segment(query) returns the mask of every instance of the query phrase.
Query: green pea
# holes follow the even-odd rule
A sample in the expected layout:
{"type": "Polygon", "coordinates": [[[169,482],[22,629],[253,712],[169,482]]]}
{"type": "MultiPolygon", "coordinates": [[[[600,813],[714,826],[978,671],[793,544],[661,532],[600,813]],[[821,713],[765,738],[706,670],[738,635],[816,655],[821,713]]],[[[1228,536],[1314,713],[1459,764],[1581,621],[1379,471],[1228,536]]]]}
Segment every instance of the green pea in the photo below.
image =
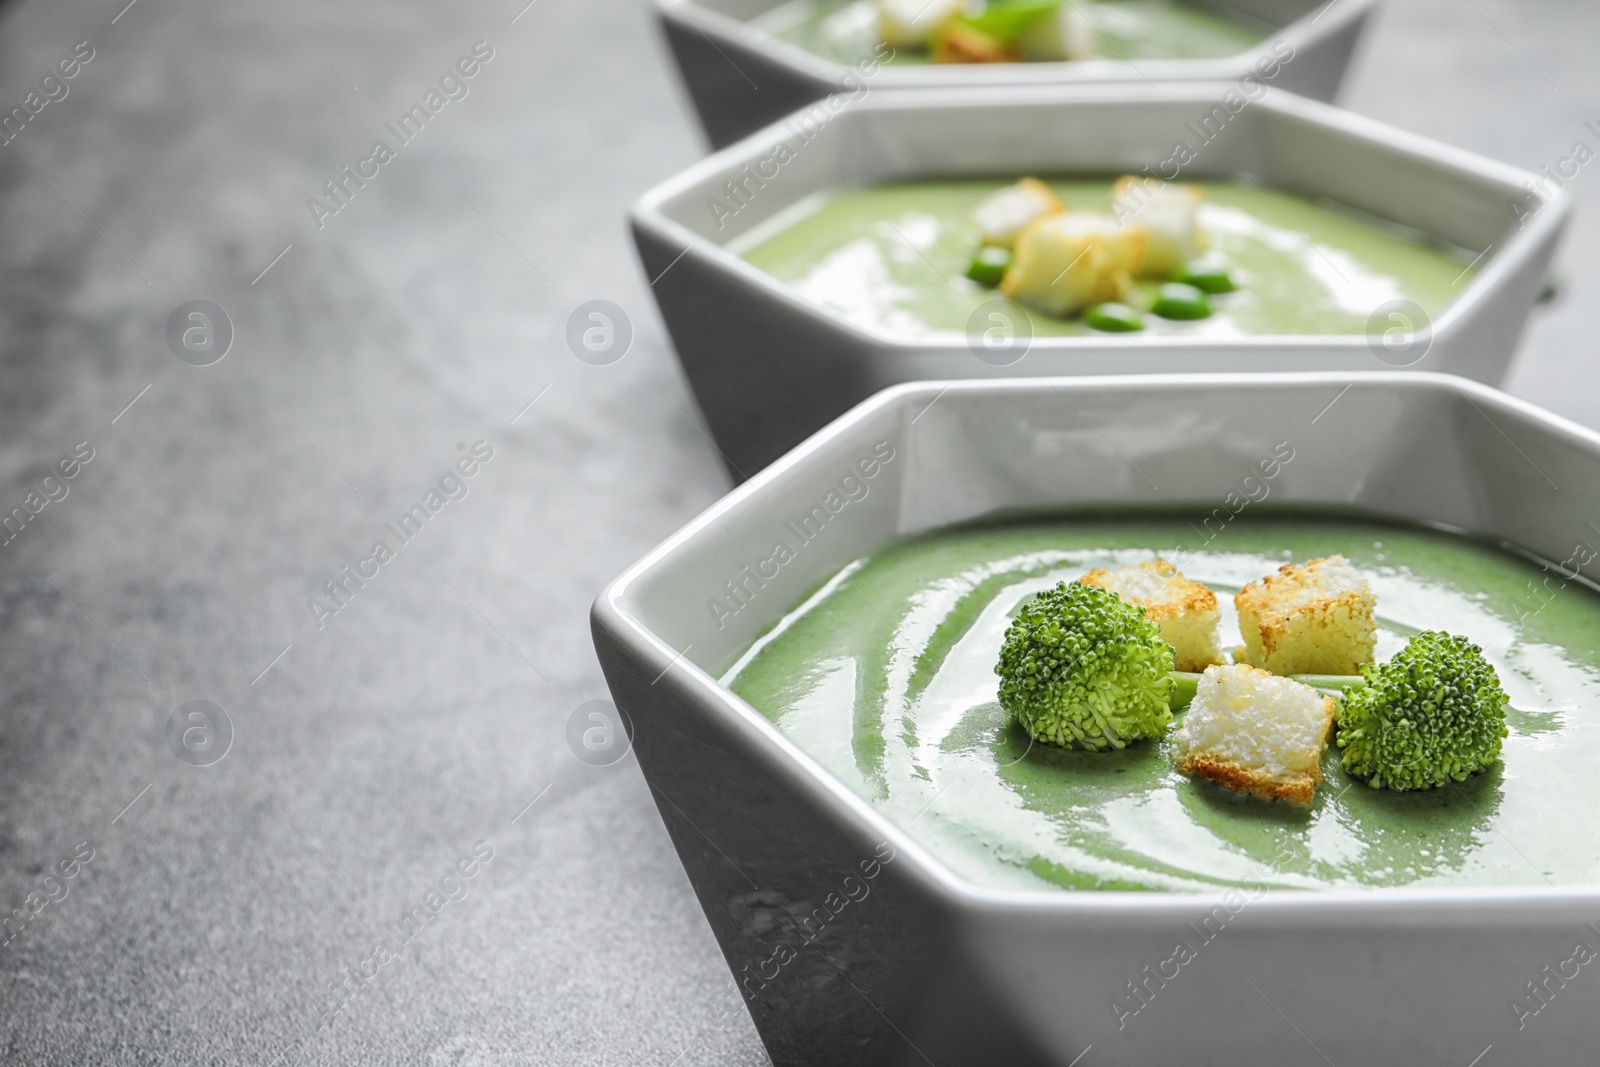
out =
{"type": "Polygon", "coordinates": [[[1181,267],[1174,277],[1177,282],[1189,284],[1209,294],[1229,293],[1239,288],[1232,278],[1225,264],[1218,260],[1210,258],[1203,258],[1191,262],[1181,267]]]}
{"type": "Polygon", "coordinates": [[[1087,325],[1097,330],[1108,332],[1132,332],[1142,330],[1144,326],[1142,316],[1134,309],[1124,304],[1112,302],[1091,306],[1085,313],[1084,319],[1087,325]]]}
{"type": "Polygon", "coordinates": [[[1197,320],[1209,317],[1211,313],[1208,296],[1200,289],[1187,283],[1167,283],[1160,286],[1150,309],[1155,315],[1172,320],[1197,320]]]}
{"type": "Polygon", "coordinates": [[[1012,254],[1006,249],[995,246],[984,246],[974,255],[966,271],[966,276],[981,285],[991,288],[998,286],[1012,261],[1012,254]]]}

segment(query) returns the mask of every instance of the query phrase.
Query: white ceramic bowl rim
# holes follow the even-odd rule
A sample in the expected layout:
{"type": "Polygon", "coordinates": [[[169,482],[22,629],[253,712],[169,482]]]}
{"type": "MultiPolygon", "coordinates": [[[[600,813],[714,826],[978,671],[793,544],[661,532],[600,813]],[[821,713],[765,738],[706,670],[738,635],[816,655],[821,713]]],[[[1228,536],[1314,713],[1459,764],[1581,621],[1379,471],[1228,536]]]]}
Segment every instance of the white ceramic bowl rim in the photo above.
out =
{"type": "MultiPolygon", "coordinates": [[[[1316,38],[1330,35],[1366,16],[1379,0],[1332,0],[1269,32],[1259,44],[1233,55],[1211,59],[1161,59],[1132,61],[1100,59],[1087,61],[999,64],[886,67],[877,75],[886,86],[903,87],[1006,85],[1033,85],[1070,79],[1103,80],[1109,75],[1137,81],[1230,79],[1246,74],[1257,60],[1270,55],[1275,44],[1286,41],[1298,48],[1316,38]]],[[[653,0],[659,15],[688,25],[701,33],[767,56],[822,82],[837,82],[854,68],[820,56],[695,0],[653,0]]]]}

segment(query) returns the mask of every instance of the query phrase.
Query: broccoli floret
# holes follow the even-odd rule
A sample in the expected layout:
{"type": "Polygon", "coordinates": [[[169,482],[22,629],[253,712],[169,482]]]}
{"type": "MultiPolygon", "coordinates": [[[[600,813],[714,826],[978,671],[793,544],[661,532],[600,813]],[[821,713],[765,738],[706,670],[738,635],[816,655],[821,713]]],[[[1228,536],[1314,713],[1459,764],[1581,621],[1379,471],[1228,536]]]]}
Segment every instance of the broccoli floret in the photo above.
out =
{"type": "Polygon", "coordinates": [[[1174,653],[1143,609],[1100,587],[1064,582],[1030,600],[1007,630],[996,671],[1000,677],[999,700],[1007,715],[1021,723],[1034,739],[1051,744],[1094,750],[1119,749],[1136,739],[1163,736],[1172,722],[1168,702],[1174,653]]]}
{"type": "Polygon", "coordinates": [[[1506,732],[1505,709],[1509,701],[1492,666],[1483,657],[1480,648],[1464,638],[1440,631],[1418,634],[1386,664],[1362,666],[1365,686],[1349,692],[1337,711],[1337,741],[1345,771],[1373,786],[1402,790],[1431,788],[1462,780],[1490,765],[1499,755],[1506,732]]]}

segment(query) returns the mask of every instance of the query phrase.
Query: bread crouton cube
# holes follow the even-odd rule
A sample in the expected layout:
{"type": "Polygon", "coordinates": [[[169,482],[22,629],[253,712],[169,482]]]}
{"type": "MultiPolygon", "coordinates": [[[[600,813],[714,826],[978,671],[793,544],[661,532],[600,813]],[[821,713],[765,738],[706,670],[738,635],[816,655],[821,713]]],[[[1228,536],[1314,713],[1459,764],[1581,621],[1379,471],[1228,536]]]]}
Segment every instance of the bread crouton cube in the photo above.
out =
{"type": "Polygon", "coordinates": [[[1225,661],[1216,641],[1216,633],[1220,618],[1215,592],[1205,586],[1187,578],[1170,563],[1160,559],[1111,570],[1095,569],[1084,575],[1079,581],[1113,592],[1144,609],[1148,618],[1159,625],[1161,637],[1174,648],[1174,670],[1186,672],[1198,672],[1225,661]]]}
{"type": "Polygon", "coordinates": [[[1055,15],[1046,15],[1033,21],[1019,38],[1019,45],[1026,59],[1034,61],[1074,61],[1090,59],[1100,55],[1102,42],[1098,31],[1080,3],[1070,0],[1061,4],[1055,15]]]}
{"type": "Polygon", "coordinates": [[[1237,664],[1207,668],[1198,684],[1197,693],[1173,737],[1180,773],[1203,776],[1230,790],[1307,807],[1322,779],[1320,763],[1334,717],[1335,700],[1308,686],[1247,665],[1237,664]]]}
{"type": "Polygon", "coordinates": [[[1005,296],[1051,316],[1069,317],[1096,303],[1122,299],[1132,286],[1132,276],[1143,262],[1145,231],[1137,226],[1120,227],[1109,217],[1084,213],[1046,215],[1029,224],[1016,239],[1014,259],[1001,281],[1000,290],[1005,296]]]}
{"type": "Polygon", "coordinates": [[[1363,575],[1340,554],[1281,567],[1279,572],[1244,587],[1234,596],[1244,642],[1243,661],[1281,675],[1306,674],[1358,675],[1361,665],[1372,662],[1377,630],[1373,616],[1376,599],[1363,575]]]}
{"type": "Polygon", "coordinates": [[[878,0],[877,5],[879,35],[885,43],[894,48],[919,48],[925,45],[937,28],[961,12],[961,0],[878,0]]]}
{"type": "Polygon", "coordinates": [[[960,21],[952,20],[944,23],[935,30],[930,45],[930,57],[935,64],[968,64],[1021,62],[1023,56],[1014,46],[976,27],[960,21]]]}
{"type": "Polygon", "coordinates": [[[1055,192],[1041,181],[1030,177],[992,192],[983,198],[973,210],[971,219],[982,243],[1011,250],[1022,230],[1039,218],[1066,213],[1067,209],[1055,192]]]}
{"type": "Polygon", "coordinates": [[[1136,224],[1148,232],[1147,246],[1137,275],[1152,278],[1167,278],[1207,248],[1210,240],[1198,221],[1204,193],[1196,186],[1165,182],[1146,176],[1127,175],[1117,180],[1112,189],[1113,213],[1119,223],[1136,224]]]}

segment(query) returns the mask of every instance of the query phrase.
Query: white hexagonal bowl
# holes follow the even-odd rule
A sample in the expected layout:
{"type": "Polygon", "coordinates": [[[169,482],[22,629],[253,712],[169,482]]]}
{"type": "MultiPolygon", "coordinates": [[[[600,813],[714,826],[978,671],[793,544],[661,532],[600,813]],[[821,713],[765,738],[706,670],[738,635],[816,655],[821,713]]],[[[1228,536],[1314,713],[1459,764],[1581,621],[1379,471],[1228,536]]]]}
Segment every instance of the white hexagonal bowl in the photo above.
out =
{"type": "Polygon", "coordinates": [[[1272,79],[1280,88],[1323,100],[1334,98],[1359,39],[1377,6],[1377,0],[1236,0],[1225,5],[1202,0],[1200,6],[1240,14],[1273,30],[1260,44],[1235,56],[1205,60],[1142,60],[1137,63],[1108,59],[1068,62],[966,65],[884,65],[870,73],[820,57],[750,25],[751,19],[775,7],[782,0],[654,0],[656,11],[686,87],[713,146],[721,148],[804,105],[836,93],[856,94],[862,83],[877,89],[962,89],[983,87],[1153,83],[1205,80],[1237,81],[1262,68],[1276,70],[1276,59],[1292,57],[1272,79]]]}
{"type": "Polygon", "coordinates": [[[1498,540],[1546,559],[1562,559],[1600,515],[1600,436],[1480,384],[1448,376],[1408,373],[1151,376],[911,384],[886,391],[837,420],[666,540],[601,593],[591,615],[597,651],[617,705],[632,719],[635,751],[692,885],[775,1064],[1096,1065],[1287,1063],[1470,1065],[1492,1045],[1487,1062],[1532,1067],[1590,1062],[1600,1042],[1600,1019],[1577,988],[1522,1030],[1511,1003],[1581,941],[1595,946],[1600,887],[1403,888],[1269,893],[1239,909],[1223,894],[992,890],[969,885],[919,844],[917,834],[848,789],[716,679],[736,655],[818,583],[890,539],[1011,509],[1216,505],[1257,458],[1289,439],[1297,454],[1273,488],[1279,506],[1353,509],[1498,540]],[[732,617],[709,606],[826,494],[862,455],[893,449],[869,488],[760,586],[745,583],[747,603],[732,617]],[[1150,985],[1151,1006],[1129,1022],[1112,1007],[1203,920],[1225,906],[1233,918],[1180,975],[1150,985]]]}
{"type": "MultiPolygon", "coordinates": [[[[976,358],[966,336],[915,337],[863,327],[741,258],[728,244],[819,190],[936,177],[1048,174],[1097,176],[1138,172],[1172,157],[1176,142],[1196,142],[1193,125],[1224,107],[1227,85],[1171,85],[873,93],[802,133],[795,119],[778,123],[691,167],[651,190],[632,209],[633,234],[656,300],[712,434],[735,479],[750,475],[832,418],[879,389],[906,381],[973,377],[1146,373],[1387,369],[1374,339],[1363,335],[1202,338],[1135,334],[1034,338],[1021,361],[1001,368],[976,358]],[[744,183],[745,201],[729,216],[729,182],[744,183]],[[793,153],[787,164],[755,169],[781,146],[793,153]]],[[[1432,324],[1431,344],[1412,369],[1459,374],[1496,385],[1503,380],[1568,218],[1570,201],[1560,191],[1545,202],[1532,189],[1536,175],[1274,88],[1227,118],[1180,174],[1183,179],[1239,180],[1329,200],[1479,256],[1477,273],[1432,324]]]]}

